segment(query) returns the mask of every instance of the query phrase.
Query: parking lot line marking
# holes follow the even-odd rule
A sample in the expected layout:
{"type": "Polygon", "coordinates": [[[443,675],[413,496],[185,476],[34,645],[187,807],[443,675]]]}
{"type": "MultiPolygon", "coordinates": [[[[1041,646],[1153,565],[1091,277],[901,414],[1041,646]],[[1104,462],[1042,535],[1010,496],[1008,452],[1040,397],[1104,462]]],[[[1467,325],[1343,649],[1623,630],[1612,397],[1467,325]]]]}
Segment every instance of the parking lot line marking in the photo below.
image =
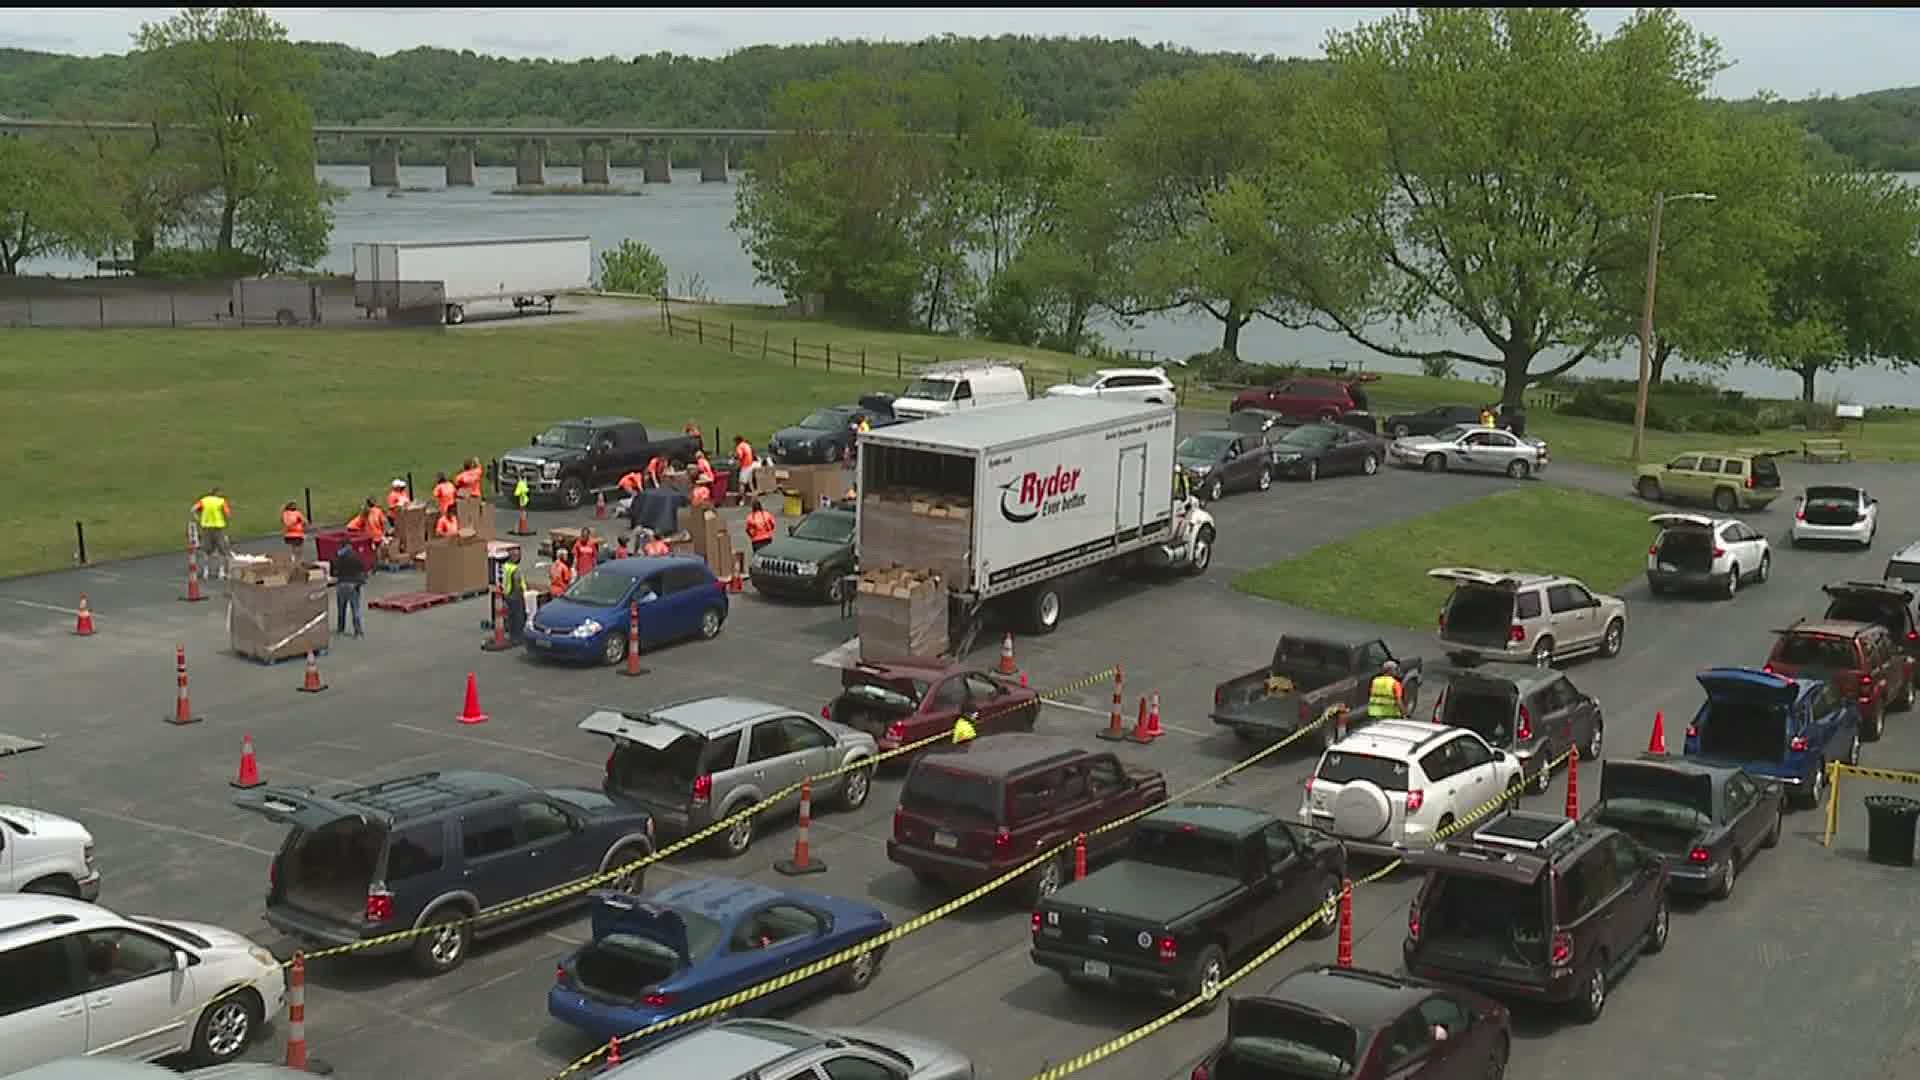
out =
{"type": "Polygon", "coordinates": [[[570,937],[554,931],[546,931],[543,936],[572,947],[579,947],[588,944],[587,939],[581,939],[570,937]]]}
{"type": "Polygon", "coordinates": [[[1163,729],[1182,733],[1194,737],[1205,738],[1214,733],[1192,729],[1162,720],[1161,726],[1163,729]]]}
{"type": "Polygon", "coordinates": [[[249,844],[183,827],[169,825],[116,813],[98,808],[78,807],[81,812],[164,832],[187,836],[212,843],[245,851],[269,858],[276,858],[277,852],[249,844]]]}
{"type": "Polygon", "coordinates": [[[10,602],[19,605],[46,611],[67,615],[78,616],[79,612],[75,609],[26,600],[12,598],[8,598],[10,602]]]}
{"type": "Polygon", "coordinates": [[[1049,699],[1044,702],[1047,707],[1055,707],[1097,716],[1105,717],[1109,715],[1108,710],[1094,708],[1071,702],[1049,699]]]}
{"type": "Polygon", "coordinates": [[[590,762],[516,744],[453,732],[432,729],[402,722],[395,722],[390,726],[437,737],[453,738],[506,750],[536,755],[560,762],[596,769],[603,768],[603,763],[590,762]]]}

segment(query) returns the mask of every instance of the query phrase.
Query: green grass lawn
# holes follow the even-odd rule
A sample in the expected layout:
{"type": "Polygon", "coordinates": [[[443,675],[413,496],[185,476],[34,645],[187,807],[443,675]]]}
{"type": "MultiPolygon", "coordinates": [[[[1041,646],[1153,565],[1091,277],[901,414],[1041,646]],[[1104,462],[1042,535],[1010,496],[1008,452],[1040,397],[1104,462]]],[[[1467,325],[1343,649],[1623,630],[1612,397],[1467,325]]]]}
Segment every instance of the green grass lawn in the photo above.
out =
{"type": "Polygon", "coordinates": [[[1430,629],[1452,585],[1426,576],[1427,569],[1446,565],[1573,575],[1598,591],[1613,591],[1645,571],[1645,546],[1652,534],[1647,509],[1622,499],[1536,484],[1430,514],[1403,524],[1381,527],[1241,575],[1232,584],[1239,591],[1293,605],[1381,624],[1430,629]]]}

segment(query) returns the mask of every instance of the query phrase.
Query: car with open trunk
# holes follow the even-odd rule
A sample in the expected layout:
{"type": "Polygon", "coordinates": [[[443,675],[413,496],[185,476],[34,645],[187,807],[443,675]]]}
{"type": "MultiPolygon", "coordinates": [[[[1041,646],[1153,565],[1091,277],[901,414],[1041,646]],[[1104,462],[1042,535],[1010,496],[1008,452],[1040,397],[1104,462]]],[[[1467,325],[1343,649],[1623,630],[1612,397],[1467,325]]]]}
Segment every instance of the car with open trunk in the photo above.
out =
{"type": "Polygon", "coordinates": [[[1668,862],[1670,890],[1724,899],[1732,894],[1741,866],[1759,850],[1777,845],[1783,828],[1784,787],[1752,777],[1741,769],[1646,753],[1636,760],[1609,762],[1602,771],[1600,799],[1590,813],[1592,819],[1626,833],[1668,862]]]}
{"type": "Polygon", "coordinates": [[[1543,793],[1551,784],[1553,763],[1577,746],[1582,760],[1598,763],[1603,755],[1604,719],[1598,701],[1577,688],[1566,674],[1549,669],[1526,671],[1494,671],[1477,669],[1453,673],[1433,709],[1433,723],[1467,728],[1479,734],[1494,749],[1510,752],[1519,760],[1531,789],[1543,793]]]}
{"type": "Polygon", "coordinates": [[[1428,576],[1455,583],[1439,615],[1439,637],[1450,659],[1462,667],[1488,661],[1529,661],[1543,668],[1561,660],[1589,653],[1610,659],[1621,651],[1628,618],[1627,602],[1618,597],[1594,592],[1577,579],[1558,575],[1448,567],[1428,570],[1428,576]]]}
{"type": "Polygon", "coordinates": [[[1041,704],[1037,692],[971,666],[913,658],[862,660],[841,670],[842,692],[820,711],[822,718],[871,735],[882,753],[951,731],[959,718],[967,717],[978,735],[1034,730],[1041,704]]]}
{"type": "Polygon", "coordinates": [[[1820,679],[1795,679],[1779,673],[1736,668],[1716,668],[1700,672],[1696,677],[1706,696],[1685,731],[1685,756],[1707,763],[1730,765],[1791,787],[1791,799],[1806,809],[1820,805],[1826,795],[1826,764],[1833,760],[1857,765],[1861,746],[1860,715],[1854,699],[1834,684],[1820,679]]]}
{"type": "Polygon", "coordinates": [[[1646,575],[1650,591],[1656,595],[1669,591],[1711,591],[1731,600],[1745,582],[1763,583],[1771,576],[1771,548],[1765,537],[1744,523],[1730,518],[1717,519],[1695,514],[1666,513],[1651,516],[1648,521],[1659,530],[1648,551],[1646,575]]]}
{"type": "Polygon", "coordinates": [[[1885,628],[1874,623],[1836,620],[1798,620],[1789,628],[1776,632],[1776,640],[1763,670],[1784,676],[1826,680],[1854,698],[1861,718],[1861,736],[1868,741],[1876,741],[1883,735],[1888,711],[1910,711],[1914,702],[1914,659],[1899,648],[1885,628]]]}

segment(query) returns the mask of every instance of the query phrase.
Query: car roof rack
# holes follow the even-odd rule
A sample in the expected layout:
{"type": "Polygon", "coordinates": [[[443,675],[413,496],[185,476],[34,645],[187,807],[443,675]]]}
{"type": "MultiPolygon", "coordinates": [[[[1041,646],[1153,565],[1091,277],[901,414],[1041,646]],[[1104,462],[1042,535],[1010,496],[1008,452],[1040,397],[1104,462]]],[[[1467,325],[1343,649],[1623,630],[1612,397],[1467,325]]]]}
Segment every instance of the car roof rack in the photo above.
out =
{"type": "Polygon", "coordinates": [[[1508,814],[1479,828],[1472,833],[1473,840],[1484,845],[1528,852],[1542,852],[1572,835],[1578,824],[1573,818],[1554,819],[1538,815],[1508,814]]]}

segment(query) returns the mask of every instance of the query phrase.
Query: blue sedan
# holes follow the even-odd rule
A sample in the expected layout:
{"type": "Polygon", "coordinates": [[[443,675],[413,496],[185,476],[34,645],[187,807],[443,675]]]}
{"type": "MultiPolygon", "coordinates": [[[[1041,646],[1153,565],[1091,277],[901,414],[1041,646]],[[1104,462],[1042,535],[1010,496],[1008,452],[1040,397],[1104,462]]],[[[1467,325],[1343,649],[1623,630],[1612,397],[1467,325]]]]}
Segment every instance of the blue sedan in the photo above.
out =
{"type": "Polygon", "coordinates": [[[561,658],[617,664],[626,659],[632,606],[638,604],[642,651],[691,637],[710,639],[718,635],[730,609],[726,591],[702,559],[681,556],[625,558],[603,563],[573,583],[565,595],[542,606],[527,624],[525,637],[532,652],[561,658]]]}
{"type": "MultiPolygon", "coordinates": [[[[681,881],[645,897],[603,890],[593,895],[591,940],[564,959],[547,1001],[550,1015],[601,1040],[627,1036],[669,1018],[829,956],[890,930],[891,922],[883,912],[864,902],[737,880],[701,878],[681,881]]],[[[734,1015],[763,1014],[831,990],[854,992],[866,987],[878,970],[883,949],[876,949],[818,975],[767,994],[733,1011],[734,1015]]]]}

